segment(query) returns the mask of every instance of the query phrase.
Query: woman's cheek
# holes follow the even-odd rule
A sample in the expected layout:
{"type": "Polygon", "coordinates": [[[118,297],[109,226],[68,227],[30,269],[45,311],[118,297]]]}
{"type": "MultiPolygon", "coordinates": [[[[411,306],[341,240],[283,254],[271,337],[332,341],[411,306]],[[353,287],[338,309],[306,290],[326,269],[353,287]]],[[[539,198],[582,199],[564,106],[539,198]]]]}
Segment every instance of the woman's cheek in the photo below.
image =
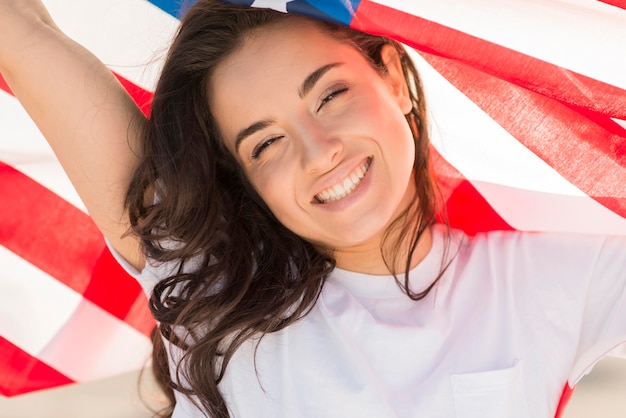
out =
{"type": "Polygon", "coordinates": [[[277,153],[259,165],[253,173],[254,178],[253,183],[259,194],[272,210],[275,210],[271,207],[281,203],[281,198],[287,195],[288,190],[293,190],[291,183],[294,177],[290,166],[294,164],[294,159],[289,159],[287,153],[277,153]]]}

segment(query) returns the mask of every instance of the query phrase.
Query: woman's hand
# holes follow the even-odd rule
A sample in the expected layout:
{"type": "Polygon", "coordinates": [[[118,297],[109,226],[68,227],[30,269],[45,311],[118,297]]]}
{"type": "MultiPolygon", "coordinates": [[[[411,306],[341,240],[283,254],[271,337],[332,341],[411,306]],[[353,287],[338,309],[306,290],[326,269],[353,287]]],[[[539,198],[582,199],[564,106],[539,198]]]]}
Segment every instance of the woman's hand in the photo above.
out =
{"type": "Polygon", "coordinates": [[[140,138],[145,119],[138,108],[106,66],[87,50],[64,35],[56,25],[40,1],[32,0],[0,0],[0,71],[16,96],[47,139],[95,222],[114,247],[135,267],[141,268],[144,262],[139,247],[139,242],[134,236],[122,237],[130,226],[124,205],[126,190],[141,153],[140,138]]]}

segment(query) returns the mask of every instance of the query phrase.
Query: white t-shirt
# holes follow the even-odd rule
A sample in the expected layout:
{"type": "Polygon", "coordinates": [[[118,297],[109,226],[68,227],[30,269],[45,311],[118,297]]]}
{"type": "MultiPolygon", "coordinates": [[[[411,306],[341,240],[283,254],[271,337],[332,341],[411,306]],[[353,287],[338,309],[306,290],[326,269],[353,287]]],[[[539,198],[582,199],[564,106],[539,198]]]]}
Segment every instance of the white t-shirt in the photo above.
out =
{"type": "MultiPolygon", "coordinates": [[[[507,418],[553,417],[565,385],[573,386],[601,358],[626,341],[626,237],[611,237],[515,232],[494,232],[468,237],[454,230],[449,241],[450,266],[426,298],[416,302],[408,298],[390,276],[374,276],[337,269],[332,273],[311,313],[295,324],[263,338],[254,359],[255,340],[241,346],[232,359],[220,387],[233,417],[372,417],[507,418]]],[[[441,270],[446,238],[445,228],[433,227],[433,246],[427,257],[410,273],[413,291],[427,287],[441,270]]],[[[166,273],[167,266],[148,266],[139,277],[147,292],[166,273]]],[[[179,395],[174,418],[204,416],[179,395]]]]}

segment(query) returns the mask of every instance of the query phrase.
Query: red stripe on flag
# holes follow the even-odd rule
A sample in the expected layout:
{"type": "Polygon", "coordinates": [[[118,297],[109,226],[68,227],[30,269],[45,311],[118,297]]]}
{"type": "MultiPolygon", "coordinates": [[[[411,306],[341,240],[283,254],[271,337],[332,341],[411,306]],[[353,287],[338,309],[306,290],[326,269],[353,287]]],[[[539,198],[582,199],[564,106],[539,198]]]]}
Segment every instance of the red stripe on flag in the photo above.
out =
{"type": "Polygon", "coordinates": [[[145,115],[148,116],[149,115],[150,107],[152,102],[153,94],[150,92],[140,87],[128,80],[115,73],[113,73],[136,103],[145,115]]]}
{"type": "Polygon", "coordinates": [[[574,392],[574,388],[571,388],[568,383],[566,383],[563,390],[557,409],[555,416],[555,418],[560,418],[564,412],[566,407],[570,400],[574,392]]]}
{"type": "Polygon", "coordinates": [[[5,339],[0,337],[0,384],[0,394],[8,397],[39,390],[74,383],[71,379],[65,376],[43,362],[25,352],[5,339]]]}
{"type": "Polygon", "coordinates": [[[626,218],[626,130],[609,118],[599,114],[566,105],[550,98],[497,78],[455,61],[422,52],[423,57],[450,82],[525,146],[541,158],[570,182],[595,200],[622,216],[626,218]]]}
{"type": "Polygon", "coordinates": [[[13,94],[11,90],[6,82],[2,76],[1,72],[0,74],[0,89],[5,91],[9,93],[9,94],[13,94]]]}
{"type": "Polygon", "coordinates": [[[614,6],[624,9],[626,9],[626,0],[598,0],[601,2],[614,6]]]}
{"type": "Polygon", "coordinates": [[[113,315],[121,319],[146,336],[150,336],[151,331],[155,324],[154,320],[149,310],[146,296],[136,281],[128,275],[114,258],[106,247],[94,265],[89,283],[84,292],[85,298],[104,308],[113,315]]]}
{"type": "Polygon", "coordinates": [[[100,233],[95,225],[87,215],[46,188],[8,165],[0,162],[0,195],[3,201],[0,210],[2,225],[0,229],[0,243],[29,262],[56,278],[75,291],[82,294],[88,285],[93,266],[105,247],[100,233]]]}
{"type": "Polygon", "coordinates": [[[626,91],[622,89],[576,73],[538,59],[481,39],[431,21],[366,0],[362,0],[351,22],[351,27],[367,32],[392,37],[421,51],[453,59],[501,79],[511,82],[568,104],[597,112],[609,117],[626,120],[626,91]]]}
{"type": "Polygon", "coordinates": [[[140,311],[136,306],[138,300],[145,301],[142,290],[136,281],[125,273],[112,259],[106,248],[101,234],[89,216],[38,183],[6,164],[0,162],[0,194],[2,201],[0,208],[0,244],[61,282],[120,319],[130,319],[129,324],[149,336],[150,324],[147,306],[140,311]]]}
{"type": "Polygon", "coordinates": [[[513,228],[507,223],[500,216],[466,178],[442,157],[435,149],[431,146],[431,157],[438,184],[446,204],[448,222],[453,227],[461,229],[470,235],[491,230],[512,230],[513,228]]]}

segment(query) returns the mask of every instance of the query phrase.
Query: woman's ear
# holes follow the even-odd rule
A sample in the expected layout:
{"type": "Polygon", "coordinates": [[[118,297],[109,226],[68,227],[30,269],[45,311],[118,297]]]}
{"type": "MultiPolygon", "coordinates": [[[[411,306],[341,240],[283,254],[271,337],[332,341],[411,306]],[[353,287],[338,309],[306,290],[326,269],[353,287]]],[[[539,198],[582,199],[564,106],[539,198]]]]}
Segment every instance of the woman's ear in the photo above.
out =
{"type": "Polygon", "coordinates": [[[385,67],[386,73],[384,76],[388,82],[392,92],[400,108],[405,115],[409,113],[413,106],[404,74],[400,57],[400,53],[392,45],[386,44],[381,50],[381,61],[385,67]]]}

